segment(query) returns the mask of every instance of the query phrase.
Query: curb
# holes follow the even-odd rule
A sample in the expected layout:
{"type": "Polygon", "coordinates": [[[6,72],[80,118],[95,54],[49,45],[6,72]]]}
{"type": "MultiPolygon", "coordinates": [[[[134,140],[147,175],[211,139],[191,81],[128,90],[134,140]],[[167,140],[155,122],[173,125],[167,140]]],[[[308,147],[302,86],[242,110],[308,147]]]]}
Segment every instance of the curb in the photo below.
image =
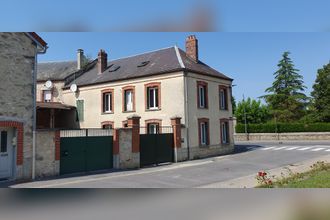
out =
{"type": "MultiPolygon", "coordinates": [[[[288,177],[289,175],[287,168],[290,168],[291,171],[295,173],[299,172],[300,173],[309,171],[311,166],[317,162],[320,161],[330,162],[330,155],[325,155],[327,156],[323,156],[316,158],[308,160],[294,164],[289,164],[285,166],[278,168],[272,169],[267,171],[270,175],[268,176],[273,176],[280,177],[282,173],[283,175],[284,173],[284,177],[288,177]]],[[[209,184],[197,187],[198,188],[254,188],[259,185],[258,184],[256,180],[256,176],[258,171],[254,174],[238,178],[226,181],[209,184]]]]}

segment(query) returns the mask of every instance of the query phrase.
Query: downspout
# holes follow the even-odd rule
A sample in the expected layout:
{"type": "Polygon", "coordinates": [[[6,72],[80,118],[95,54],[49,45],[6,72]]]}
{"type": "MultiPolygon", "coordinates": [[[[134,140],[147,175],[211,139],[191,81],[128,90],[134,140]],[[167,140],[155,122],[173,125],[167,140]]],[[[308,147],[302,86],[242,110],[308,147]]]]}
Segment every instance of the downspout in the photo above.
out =
{"type": "Polygon", "coordinates": [[[38,50],[38,45],[35,54],[34,66],[33,75],[33,121],[32,130],[33,135],[32,146],[32,180],[36,179],[35,178],[35,170],[36,164],[35,166],[36,154],[36,92],[37,74],[37,68],[38,58],[38,54],[45,54],[47,50],[47,47],[43,47],[43,49],[42,50],[38,50]]]}
{"type": "Polygon", "coordinates": [[[190,153],[189,136],[189,116],[188,101],[188,97],[187,80],[187,72],[184,72],[184,85],[185,101],[184,109],[185,113],[185,121],[186,129],[186,133],[187,141],[186,139],[187,147],[187,156],[189,161],[190,159],[190,153]]]}

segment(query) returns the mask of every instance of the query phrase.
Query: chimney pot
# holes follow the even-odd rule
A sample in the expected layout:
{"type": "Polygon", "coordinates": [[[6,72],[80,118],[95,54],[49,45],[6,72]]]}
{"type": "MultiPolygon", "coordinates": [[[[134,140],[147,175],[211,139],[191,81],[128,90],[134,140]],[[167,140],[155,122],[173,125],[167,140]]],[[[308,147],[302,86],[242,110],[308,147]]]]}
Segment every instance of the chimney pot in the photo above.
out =
{"type": "Polygon", "coordinates": [[[187,37],[186,42],[186,54],[197,63],[199,59],[198,56],[198,40],[195,35],[191,35],[187,37]]]}
{"type": "Polygon", "coordinates": [[[82,69],[84,56],[84,50],[82,49],[78,49],[77,52],[77,68],[78,70],[82,69]]]}
{"type": "Polygon", "coordinates": [[[98,54],[98,72],[99,74],[105,71],[107,67],[107,52],[106,54],[105,50],[101,49],[98,54]]]}

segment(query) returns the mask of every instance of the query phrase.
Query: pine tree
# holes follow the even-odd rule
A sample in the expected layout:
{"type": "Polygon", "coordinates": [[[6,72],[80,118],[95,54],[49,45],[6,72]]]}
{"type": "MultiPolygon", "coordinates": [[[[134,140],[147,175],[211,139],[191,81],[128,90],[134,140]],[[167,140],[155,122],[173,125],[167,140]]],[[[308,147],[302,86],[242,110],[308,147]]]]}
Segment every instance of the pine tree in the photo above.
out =
{"type": "Polygon", "coordinates": [[[318,121],[325,122],[330,122],[330,61],[329,64],[323,66],[323,68],[318,70],[317,77],[314,85],[313,86],[313,90],[311,94],[313,98],[313,110],[315,110],[315,117],[318,121]]]}
{"type": "Polygon", "coordinates": [[[289,56],[290,52],[284,52],[281,60],[279,61],[278,66],[279,69],[274,73],[275,79],[271,87],[267,88],[266,92],[271,94],[263,96],[268,104],[275,119],[284,122],[289,122],[298,120],[305,115],[305,111],[307,96],[303,93],[306,88],[304,85],[303,78],[299,73],[299,69],[295,69],[293,62],[289,56]]]}

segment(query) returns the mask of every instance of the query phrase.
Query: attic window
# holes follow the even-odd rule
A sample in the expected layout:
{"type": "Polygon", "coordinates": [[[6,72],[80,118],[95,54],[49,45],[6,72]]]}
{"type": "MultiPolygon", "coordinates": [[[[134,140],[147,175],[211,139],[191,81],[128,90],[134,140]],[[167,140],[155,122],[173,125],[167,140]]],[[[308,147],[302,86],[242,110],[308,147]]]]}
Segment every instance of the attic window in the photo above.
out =
{"type": "Polygon", "coordinates": [[[151,62],[149,61],[143,61],[145,62],[141,62],[137,67],[143,67],[149,64],[151,62]]]}
{"type": "Polygon", "coordinates": [[[121,66],[111,65],[109,69],[109,72],[113,72],[117,71],[120,67],[121,66]]]}

